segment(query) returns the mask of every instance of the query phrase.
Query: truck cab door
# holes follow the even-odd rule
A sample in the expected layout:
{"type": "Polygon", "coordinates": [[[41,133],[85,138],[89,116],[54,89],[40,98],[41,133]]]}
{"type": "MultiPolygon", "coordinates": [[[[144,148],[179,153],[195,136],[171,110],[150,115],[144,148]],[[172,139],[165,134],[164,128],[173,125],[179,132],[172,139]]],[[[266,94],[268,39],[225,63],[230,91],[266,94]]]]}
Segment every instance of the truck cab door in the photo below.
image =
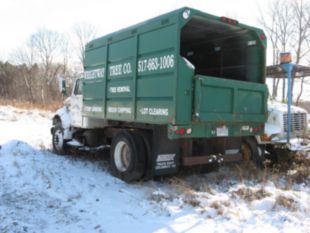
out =
{"type": "Polygon", "coordinates": [[[70,102],[70,109],[71,125],[75,127],[82,127],[82,104],[83,100],[82,89],[82,79],[77,79],[73,88],[73,89],[70,102]]]}

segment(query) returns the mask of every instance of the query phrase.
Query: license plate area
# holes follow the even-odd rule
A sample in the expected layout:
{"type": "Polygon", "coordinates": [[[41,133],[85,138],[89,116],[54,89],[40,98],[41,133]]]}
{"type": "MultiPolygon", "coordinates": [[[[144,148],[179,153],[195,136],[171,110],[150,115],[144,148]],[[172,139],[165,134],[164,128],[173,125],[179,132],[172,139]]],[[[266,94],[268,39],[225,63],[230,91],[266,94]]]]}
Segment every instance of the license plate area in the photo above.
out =
{"type": "Polygon", "coordinates": [[[216,135],[219,137],[224,137],[229,135],[228,128],[225,126],[221,127],[217,127],[216,130],[216,135]]]}

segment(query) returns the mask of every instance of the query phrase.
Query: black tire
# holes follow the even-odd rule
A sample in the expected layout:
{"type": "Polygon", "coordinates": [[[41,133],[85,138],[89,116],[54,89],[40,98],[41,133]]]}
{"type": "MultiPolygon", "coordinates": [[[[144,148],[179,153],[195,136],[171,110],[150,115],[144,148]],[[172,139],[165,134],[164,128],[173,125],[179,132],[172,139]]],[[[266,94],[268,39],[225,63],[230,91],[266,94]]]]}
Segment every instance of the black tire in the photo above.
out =
{"type": "Polygon", "coordinates": [[[113,138],[111,146],[110,155],[110,161],[111,171],[114,176],[119,178],[127,182],[137,181],[137,180],[141,179],[144,173],[146,160],[146,149],[141,135],[138,131],[134,131],[122,130],[113,138]]]}
{"type": "Polygon", "coordinates": [[[273,145],[268,145],[266,148],[266,149],[269,153],[269,159],[271,160],[272,164],[278,164],[276,163],[283,164],[291,164],[292,162],[292,155],[291,151],[287,148],[285,147],[281,148],[279,147],[277,148],[273,145]]]}
{"type": "Polygon", "coordinates": [[[64,155],[66,153],[67,149],[66,142],[64,139],[64,130],[61,124],[61,122],[57,122],[54,127],[52,131],[52,140],[53,152],[60,155],[64,155]]]}
{"type": "Polygon", "coordinates": [[[257,144],[256,140],[253,138],[248,137],[242,139],[242,148],[241,146],[242,156],[244,161],[252,161],[258,168],[262,168],[264,167],[265,155],[264,148],[263,148],[257,144]]]}

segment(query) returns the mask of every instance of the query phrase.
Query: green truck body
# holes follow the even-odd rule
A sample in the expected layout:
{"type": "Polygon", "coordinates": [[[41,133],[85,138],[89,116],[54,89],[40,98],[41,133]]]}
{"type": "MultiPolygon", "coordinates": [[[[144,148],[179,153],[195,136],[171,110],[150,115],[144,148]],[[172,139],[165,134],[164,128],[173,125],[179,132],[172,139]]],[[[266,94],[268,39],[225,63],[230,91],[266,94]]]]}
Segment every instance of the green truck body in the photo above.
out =
{"type": "MultiPolygon", "coordinates": [[[[265,83],[265,56],[266,42],[262,30],[241,24],[234,20],[222,17],[217,17],[189,8],[183,8],[100,38],[88,43],[85,54],[85,72],[83,84],[83,115],[89,117],[152,124],[164,124],[174,131],[181,127],[194,129],[188,137],[212,137],[217,136],[214,130],[218,127],[223,126],[228,127],[227,136],[246,135],[254,134],[249,129],[258,127],[266,122],[267,102],[267,89],[265,83]]],[[[169,130],[169,138],[177,138],[181,136],[169,130]]]]}
{"type": "Polygon", "coordinates": [[[264,149],[254,139],[264,133],[264,124],[267,118],[267,88],[265,84],[265,66],[266,38],[262,30],[239,23],[235,20],[223,17],[217,17],[189,8],[185,7],[180,9],[97,39],[86,44],[83,78],[77,79],[72,95],[66,106],[59,110],[53,119],[53,147],[56,152],[63,154],[67,146],[101,148],[102,145],[110,147],[110,162],[112,174],[126,181],[132,181],[159,175],[174,174],[183,166],[198,166],[225,161],[253,160],[257,165],[263,165],[264,149]]]}

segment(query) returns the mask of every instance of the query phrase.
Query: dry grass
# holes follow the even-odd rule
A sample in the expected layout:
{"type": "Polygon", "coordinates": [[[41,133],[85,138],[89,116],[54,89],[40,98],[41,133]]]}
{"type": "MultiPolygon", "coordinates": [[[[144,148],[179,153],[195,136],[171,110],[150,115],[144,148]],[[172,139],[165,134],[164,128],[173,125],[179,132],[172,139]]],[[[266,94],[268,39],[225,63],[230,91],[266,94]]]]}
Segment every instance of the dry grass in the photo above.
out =
{"type": "Polygon", "coordinates": [[[248,188],[241,188],[237,190],[232,192],[232,196],[234,197],[238,197],[250,202],[256,200],[260,200],[266,197],[272,196],[270,195],[272,194],[268,192],[264,189],[263,188],[256,190],[248,188]]]}
{"type": "Polygon", "coordinates": [[[251,162],[241,162],[238,164],[236,164],[234,168],[237,175],[237,179],[238,179],[240,183],[245,183],[243,182],[248,181],[255,180],[261,183],[266,184],[269,180],[272,173],[272,170],[269,169],[267,165],[265,165],[263,169],[259,168],[258,168],[251,162]]]}
{"type": "Polygon", "coordinates": [[[201,202],[194,196],[185,196],[184,201],[183,199],[184,203],[185,203],[192,206],[193,207],[197,207],[201,206],[201,202]]]}
{"type": "Polygon", "coordinates": [[[296,183],[299,184],[301,183],[310,184],[310,159],[306,157],[306,153],[300,152],[294,154],[292,159],[293,161],[290,166],[286,169],[286,174],[285,176],[287,181],[287,185],[286,189],[291,189],[292,185],[296,183]]]}
{"type": "Polygon", "coordinates": [[[213,190],[207,183],[203,183],[201,186],[200,191],[209,193],[210,194],[214,195],[215,194],[213,190]]]}
{"type": "Polygon", "coordinates": [[[289,210],[293,211],[297,211],[298,209],[298,203],[293,199],[288,197],[282,196],[284,195],[279,195],[276,199],[276,201],[274,205],[274,209],[275,209],[279,206],[286,208],[289,210]]]}
{"type": "Polygon", "coordinates": [[[299,184],[304,183],[308,185],[310,184],[310,159],[306,157],[306,152],[298,152],[294,153],[291,153],[291,155],[290,162],[281,163],[277,164],[274,164],[272,168],[271,179],[275,185],[280,184],[281,178],[285,178],[285,189],[288,190],[292,189],[293,185],[295,184],[299,184]]]}
{"type": "Polygon", "coordinates": [[[194,207],[196,207],[200,206],[201,203],[200,202],[197,198],[197,194],[194,187],[191,186],[190,183],[185,181],[185,180],[177,178],[178,177],[174,177],[168,180],[168,181],[171,185],[173,187],[180,193],[184,202],[185,203],[194,207]]]}
{"type": "Polygon", "coordinates": [[[153,201],[157,203],[159,203],[163,201],[171,201],[175,198],[171,195],[167,195],[166,193],[156,192],[151,192],[150,196],[149,194],[149,198],[152,202],[153,201]]]}
{"type": "Polygon", "coordinates": [[[212,201],[214,202],[210,203],[209,207],[212,208],[216,210],[218,215],[223,215],[225,211],[225,209],[231,206],[231,203],[228,201],[212,201]]]}
{"type": "Polygon", "coordinates": [[[237,176],[237,179],[241,182],[255,180],[265,185],[268,181],[272,181],[276,186],[283,184],[283,177],[285,180],[285,185],[287,190],[291,189],[294,184],[299,184],[301,183],[310,184],[310,159],[306,157],[306,152],[299,152],[295,153],[293,152],[289,155],[291,156],[289,161],[275,164],[271,166],[270,164],[266,165],[263,169],[259,169],[254,166],[250,163],[242,163],[235,165],[234,169],[237,176]]]}
{"type": "Polygon", "coordinates": [[[216,210],[218,215],[223,215],[224,213],[224,209],[221,204],[217,201],[215,201],[211,203],[209,207],[212,208],[216,210]]]}
{"type": "Polygon", "coordinates": [[[37,103],[33,103],[26,101],[18,101],[14,99],[12,100],[8,100],[0,99],[0,105],[9,105],[17,108],[24,109],[36,109],[48,111],[54,111],[61,107],[64,104],[61,102],[52,102],[47,104],[37,103]]]}

